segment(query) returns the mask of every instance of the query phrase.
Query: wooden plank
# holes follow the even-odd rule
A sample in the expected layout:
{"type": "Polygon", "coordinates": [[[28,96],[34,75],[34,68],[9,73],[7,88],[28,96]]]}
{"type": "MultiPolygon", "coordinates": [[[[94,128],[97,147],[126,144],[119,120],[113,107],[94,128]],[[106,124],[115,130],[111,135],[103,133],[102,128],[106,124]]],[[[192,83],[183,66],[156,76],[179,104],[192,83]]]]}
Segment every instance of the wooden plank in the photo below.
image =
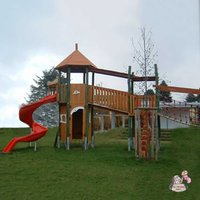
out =
{"type": "Polygon", "coordinates": [[[162,91],[171,92],[186,93],[196,94],[200,94],[200,89],[186,88],[180,87],[168,86],[158,85],[153,86],[162,91]]]}

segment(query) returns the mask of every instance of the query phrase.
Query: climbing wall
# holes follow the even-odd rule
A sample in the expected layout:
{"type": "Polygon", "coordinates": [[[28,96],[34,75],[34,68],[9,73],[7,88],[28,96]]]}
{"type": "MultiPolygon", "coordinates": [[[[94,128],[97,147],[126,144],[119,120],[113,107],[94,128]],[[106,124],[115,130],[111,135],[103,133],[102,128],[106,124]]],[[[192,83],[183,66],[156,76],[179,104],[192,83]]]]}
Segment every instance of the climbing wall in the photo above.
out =
{"type": "Polygon", "coordinates": [[[156,112],[158,111],[151,109],[136,109],[135,112],[135,153],[137,158],[151,159],[155,159],[157,158],[158,146],[158,137],[157,120],[157,116],[156,112]]]}

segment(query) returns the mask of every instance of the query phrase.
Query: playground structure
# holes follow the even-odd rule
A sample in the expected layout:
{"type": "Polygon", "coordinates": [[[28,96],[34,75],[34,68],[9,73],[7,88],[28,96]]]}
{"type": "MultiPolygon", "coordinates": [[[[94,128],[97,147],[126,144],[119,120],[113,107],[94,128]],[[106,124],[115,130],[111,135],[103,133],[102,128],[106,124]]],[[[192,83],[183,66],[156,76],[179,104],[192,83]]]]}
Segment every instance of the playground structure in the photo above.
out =
{"type": "MultiPolygon", "coordinates": [[[[198,125],[199,121],[191,119],[191,116],[199,120],[199,109],[194,109],[190,107],[190,112],[194,112],[190,116],[190,119],[182,118],[182,112],[178,106],[174,104],[165,103],[164,107],[159,108],[159,91],[165,91],[200,94],[200,90],[191,89],[166,86],[160,86],[158,82],[158,76],[157,65],[155,65],[155,76],[147,77],[139,77],[134,75],[131,71],[131,67],[128,68],[128,73],[124,73],[115,71],[102,69],[98,68],[78,50],[77,43],[74,51],[59,64],[56,68],[59,72],[59,77],[55,80],[48,83],[48,95],[37,102],[22,106],[19,111],[19,119],[29,125],[32,129],[31,134],[24,136],[12,139],[3,150],[3,154],[11,151],[18,142],[29,142],[36,141],[47,133],[47,128],[35,122],[32,117],[33,112],[42,105],[48,103],[57,102],[59,107],[59,127],[56,136],[55,145],[59,148],[63,144],[68,151],[74,140],[81,140],[85,150],[90,146],[94,148],[94,109],[107,110],[128,116],[128,150],[135,149],[135,158],[153,159],[158,160],[160,129],[160,118],[161,116],[180,123],[186,123],[190,120],[190,125],[198,125]],[[122,78],[127,80],[128,92],[103,87],[95,86],[95,74],[100,74],[122,78]],[[155,81],[156,95],[134,95],[134,83],[141,81],[155,81]],[[78,73],[82,75],[83,79],[83,83],[71,83],[71,73],[78,73]],[[179,109],[179,117],[170,114],[169,109],[174,110],[179,109]]],[[[185,109],[189,109],[188,104],[185,109]]]]}
{"type": "Polygon", "coordinates": [[[53,102],[57,102],[59,107],[59,127],[56,136],[55,144],[59,149],[62,144],[68,151],[74,140],[81,140],[85,150],[90,146],[94,147],[94,108],[111,111],[128,116],[128,150],[135,149],[135,158],[153,159],[157,160],[158,158],[160,127],[160,115],[173,120],[181,121],[172,116],[167,113],[167,109],[159,109],[159,90],[166,91],[191,93],[200,94],[200,90],[163,86],[159,86],[158,77],[157,65],[155,65],[155,76],[147,77],[139,77],[134,75],[131,71],[131,67],[128,68],[128,73],[124,73],[115,71],[98,68],[78,50],[78,45],[76,44],[74,51],[60,63],[56,68],[59,72],[59,77],[54,81],[48,83],[48,96],[34,103],[27,105],[25,105],[20,108],[19,115],[20,120],[28,124],[33,129],[30,135],[12,139],[3,150],[3,152],[10,152],[18,142],[28,142],[35,141],[44,136],[47,132],[47,128],[40,125],[32,119],[32,115],[35,109],[44,104],[53,102]],[[95,86],[95,74],[99,74],[122,78],[127,80],[127,84],[128,92],[95,86]],[[141,81],[155,81],[156,92],[155,95],[134,95],[134,83],[141,81]],[[71,73],[79,73],[83,78],[83,83],[71,83],[71,73]]]}
{"type": "Polygon", "coordinates": [[[65,145],[66,149],[70,149],[70,145],[73,141],[78,139],[82,141],[85,151],[89,146],[94,147],[94,129],[93,125],[94,115],[94,108],[102,109],[124,114],[128,116],[128,150],[135,149],[135,156],[138,158],[153,159],[157,159],[159,144],[158,132],[159,132],[157,112],[157,108],[158,100],[155,95],[136,95],[133,93],[134,89],[134,82],[145,81],[155,81],[155,84],[158,85],[158,78],[157,65],[155,65],[155,76],[149,77],[139,77],[131,73],[131,68],[130,66],[127,73],[123,73],[110,70],[99,69],[81,53],[78,49],[77,43],[73,52],[59,64],[56,68],[59,72],[59,76],[57,80],[49,83],[48,82],[49,94],[57,94],[57,100],[59,107],[59,127],[56,139],[56,146],[60,147],[61,143],[65,145]],[[95,86],[95,74],[102,74],[122,78],[127,80],[128,88],[128,92],[95,86]],[[83,79],[83,83],[71,84],[71,73],[77,73],[82,74],[83,79]],[[65,77],[65,83],[61,77],[65,77]],[[91,77],[91,85],[89,82],[91,77]]]}
{"type": "MultiPolygon", "coordinates": [[[[131,67],[128,68],[128,73],[123,73],[115,71],[102,69],[98,68],[78,50],[78,46],[76,43],[75,50],[56,67],[59,72],[59,77],[54,81],[48,83],[48,95],[37,102],[22,106],[19,111],[19,119],[29,125],[32,129],[31,134],[17,138],[12,139],[3,150],[3,153],[7,153],[11,151],[18,142],[29,142],[36,141],[47,133],[47,128],[37,123],[32,119],[32,115],[35,110],[42,105],[48,103],[57,102],[59,107],[59,127],[56,136],[55,145],[59,148],[63,144],[68,151],[74,140],[81,140],[85,150],[90,146],[94,148],[94,110],[95,108],[114,112],[128,116],[128,150],[135,149],[135,158],[153,159],[157,160],[158,156],[160,131],[160,116],[182,123],[189,121],[189,120],[183,120],[181,116],[182,112],[179,112],[179,118],[175,115],[170,115],[168,111],[170,107],[174,111],[176,107],[180,110],[177,106],[167,103],[164,108],[159,109],[159,91],[165,91],[200,94],[200,90],[165,86],[160,86],[158,82],[158,76],[157,65],[155,65],[155,76],[147,77],[139,77],[131,73],[131,67]],[[128,92],[95,86],[95,74],[100,74],[122,78],[127,80],[128,92]],[[155,81],[156,95],[134,95],[134,83],[141,81],[155,81]],[[77,73],[82,74],[83,79],[83,83],[71,83],[71,73],[77,73]],[[91,78],[91,83],[88,82],[91,78]]],[[[194,110],[193,117],[199,119],[199,109],[189,109],[194,110]]],[[[190,121],[194,125],[198,124],[199,122],[190,119],[190,121]]]]}

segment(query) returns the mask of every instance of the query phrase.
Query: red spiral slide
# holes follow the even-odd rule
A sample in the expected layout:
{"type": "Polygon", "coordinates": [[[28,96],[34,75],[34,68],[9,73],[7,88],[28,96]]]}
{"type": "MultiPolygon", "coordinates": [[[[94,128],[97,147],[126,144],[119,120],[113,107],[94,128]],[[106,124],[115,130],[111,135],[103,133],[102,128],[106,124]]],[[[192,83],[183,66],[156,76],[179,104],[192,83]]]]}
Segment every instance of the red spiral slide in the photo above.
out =
{"type": "Polygon", "coordinates": [[[32,115],[35,110],[42,105],[47,103],[51,103],[56,101],[56,94],[52,95],[50,95],[45,97],[38,101],[27,105],[22,106],[19,111],[19,119],[23,122],[27,124],[32,128],[32,132],[28,135],[23,136],[21,137],[13,138],[2,151],[4,153],[9,153],[14,147],[17,143],[22,142],[30,142],[35,141],[39,139],[45,135],[47,131],[47,128],[37,123],[32,119],[32,115]]]}

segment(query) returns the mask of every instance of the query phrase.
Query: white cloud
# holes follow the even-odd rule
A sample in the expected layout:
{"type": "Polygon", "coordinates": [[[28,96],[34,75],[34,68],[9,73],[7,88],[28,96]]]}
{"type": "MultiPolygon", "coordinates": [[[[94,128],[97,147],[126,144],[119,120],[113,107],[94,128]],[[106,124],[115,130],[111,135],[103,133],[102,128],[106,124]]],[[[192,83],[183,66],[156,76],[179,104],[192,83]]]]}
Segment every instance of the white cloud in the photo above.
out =
{"type": "Polygon", "coordinates": [[[193,88],[197,88],[196,89],[200,88],[199,77],[199,68],[200,64],[199,59],[199,54],[194,54],[192,55],[188,55],[188,56],[183,58],[177,65],[177,67],[173,69],[169,75],[172,81],[172,84],[176,84],[178,86],[193,88]]]}
{"type": "Polygon", "coordinates": [[[18,116],[18,112],[19,112],[18,106],[15,105],[17,104],[13,104],[9,103],[9,104],[2,106],[1,107],[1,113],[4,113],[0,115],[0,127],[11,127],[26,126],[26,125],[21,122],[20,121],[18,116]]]}

